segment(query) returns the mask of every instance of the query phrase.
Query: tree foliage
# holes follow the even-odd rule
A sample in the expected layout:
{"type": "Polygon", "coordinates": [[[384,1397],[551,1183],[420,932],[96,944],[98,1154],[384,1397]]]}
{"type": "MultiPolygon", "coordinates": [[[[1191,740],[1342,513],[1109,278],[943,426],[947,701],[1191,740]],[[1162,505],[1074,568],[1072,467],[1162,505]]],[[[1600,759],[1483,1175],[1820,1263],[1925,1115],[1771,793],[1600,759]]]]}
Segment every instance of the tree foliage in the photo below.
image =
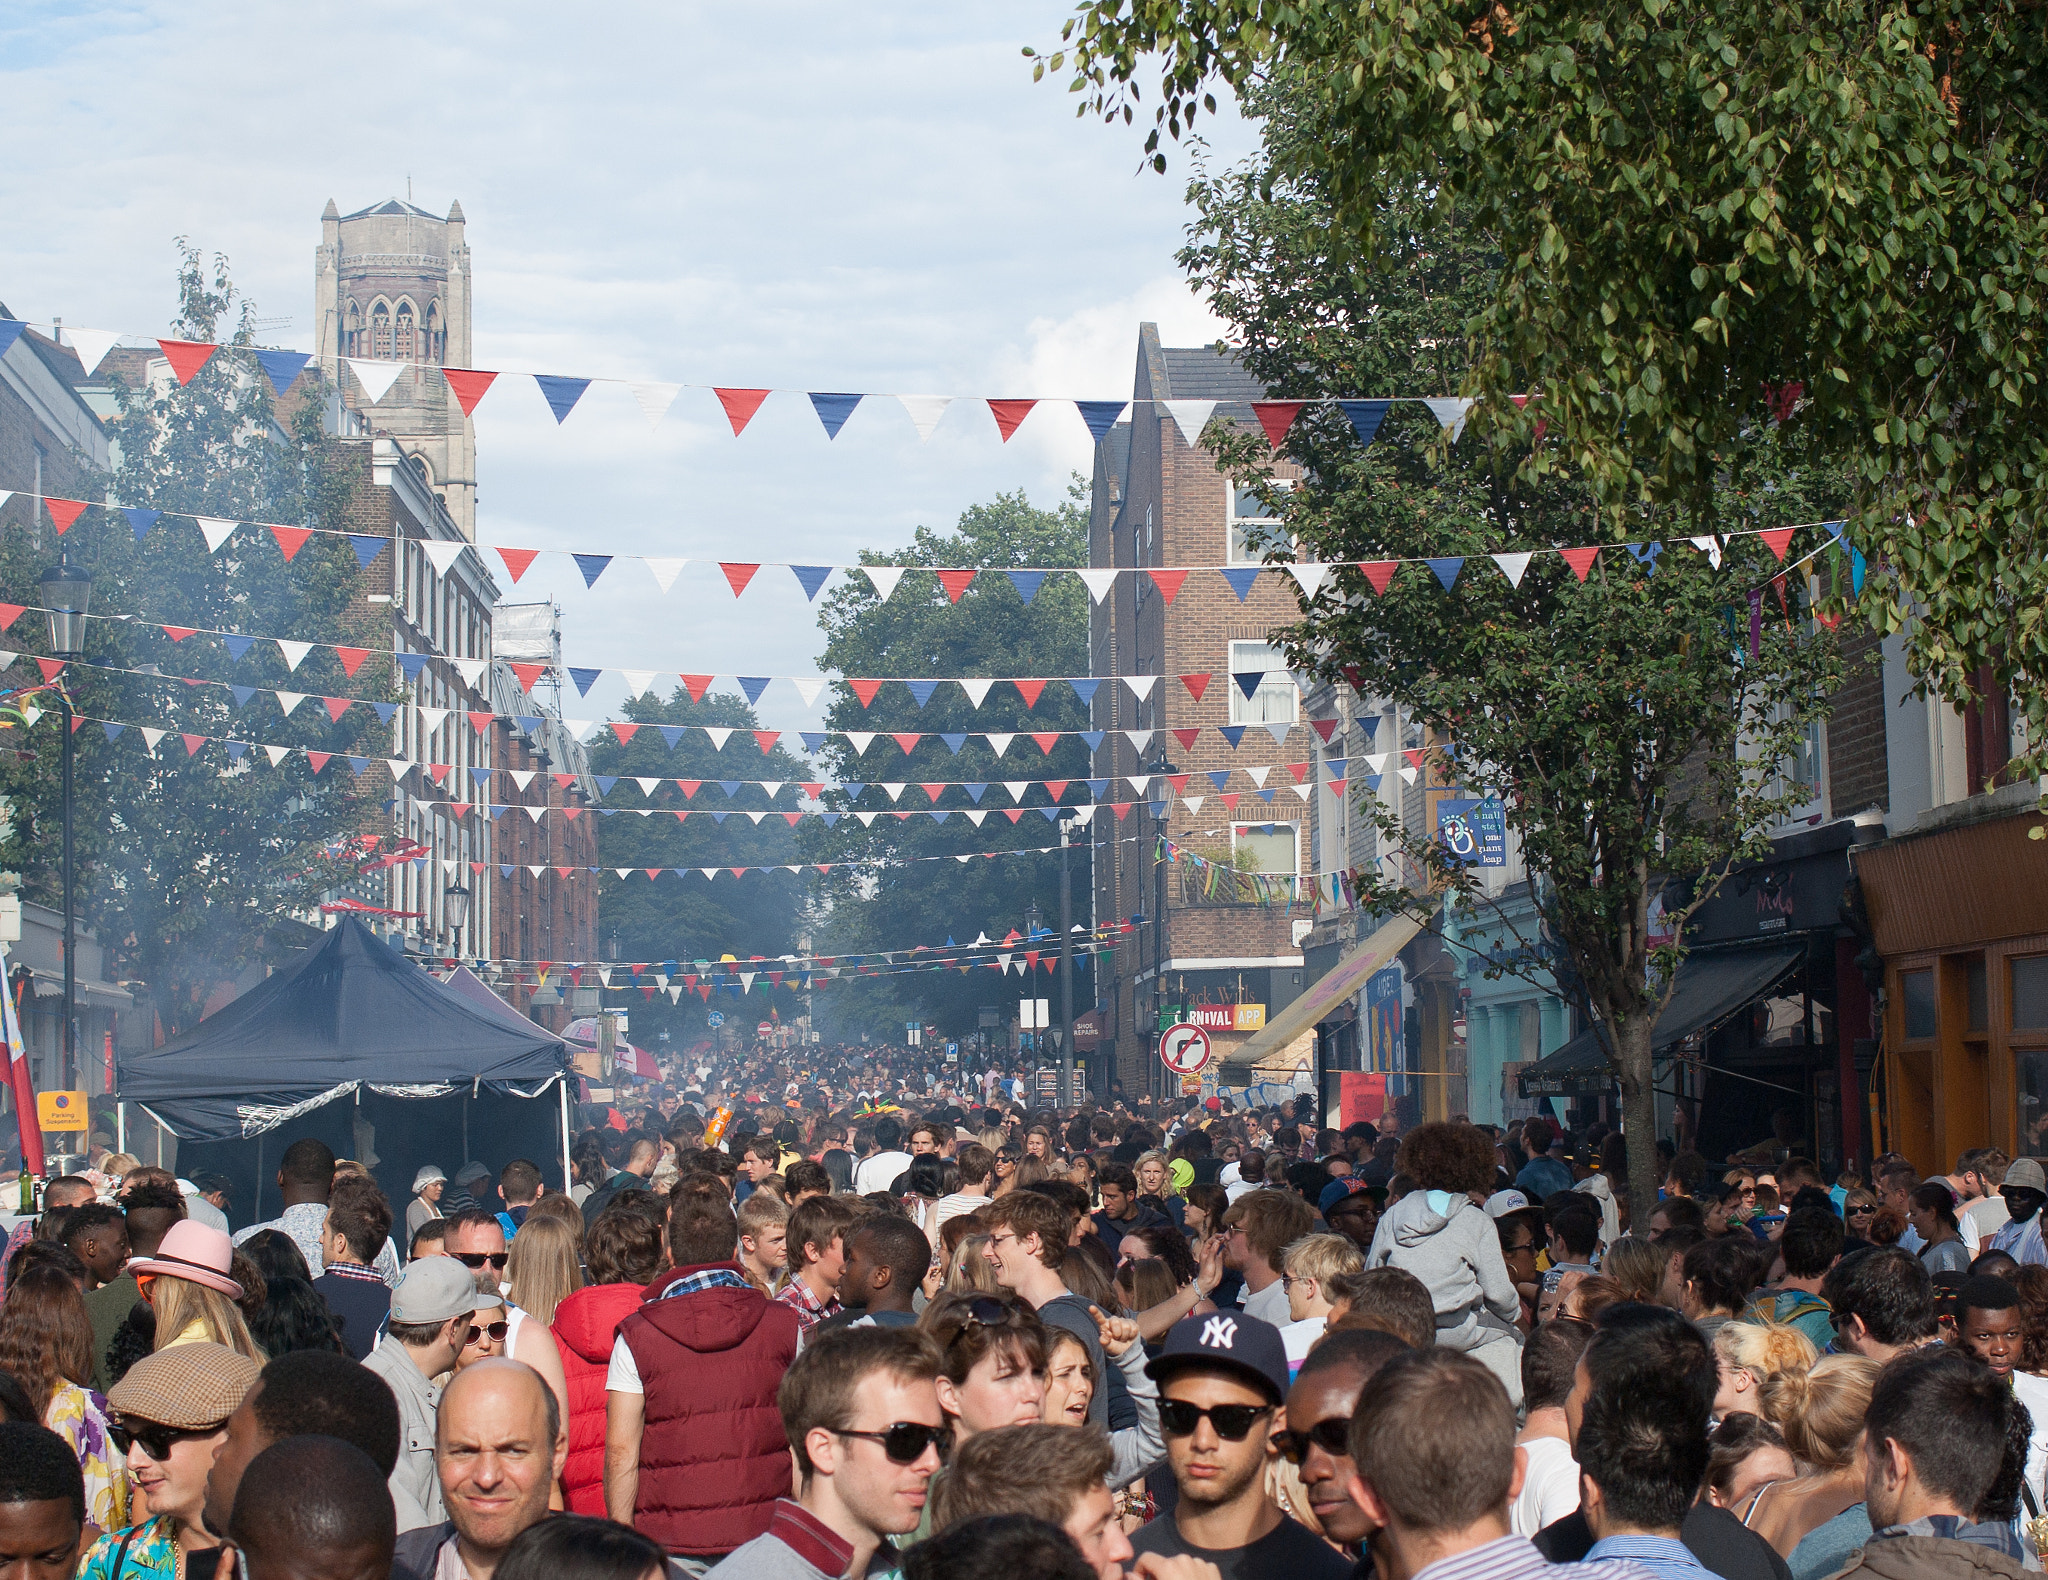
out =
{"type": "MultiPolygon", "coordinates": [[[[283,717],[267,692],[240,702],[228,689],[113,672],[157,666],[163,674],[344,695],[378,679],[372,666],[350,683],[332,652],[318,649],[289,676],[273,643],[258,643],[236,664],[211,636],[174,643],[155,623],[380,646],[365,617],[349,618],[359,568],[346,539],[315,535],[287,566],[273,541],[244,532],[210,555],[186,513],[338,528],[354,480],[345,455],[322,431],[317,396],[282,412],[251,359],[236,354],[254,343],[254,306],[235,290],[225,263],[183,243],[175,336],[226,343],[189,385],[114,381],[116,468],[103,482],[109,499],[166,513],[140,542],[124,519],[93,510],[67,533],[64,548],[93,574],[93,614],[83,664],[66,679],[82,715],[214,737],[364,754],[373,725],[358,707],[333,724],[316,705],[283,717]]],[[[339,760],[316,776],[301,753],[274,767],[252,749],[232,759],[215,743],[194,760],[173,736],[151,754],[134,728],[113,737],[89,722],[75,732],[80,913],[110,949],[115,974],[146,980],[167,1031],[193,1023],[214,986],[249,963],[273,922],[304,907],[355,870],[338,842],[361,826],[368,804],[339,760]]],[[[0,763],[0,789],[9,810],[0,862],[22,871],[34,898],[60,903],[60,743],[54,712],[24,758],[0,763]]],[[[13,602],[41,604],[36,579],[58,547],[36,531],[9,534],[0,548],[0,584],[13,602]]],[[[44,652],[47,634],[22,621],[13,637],[44,652]]]]}
{"type": "MultiPolygon", "coordinates": [[[[1527,862],[1546,955],[1613,1037],[1632,1142],[1632,1184],[1653,1200],[1650,1039],[1682,952],[1650,938],[1651,905],[1676,880],[1672,919],[1680,924],[1734,862],[1763,853],[1765,831],[1808,794],[1781,773],[1842,678],[1836,640],[1809,618],[1810,591],[1755,538],[1717,538],[1731,526],[1774,528],[1838,515],[1848,492],[1839,470],[1820,465],[1809,430],[1768,422],[1760,401],[1742,443],[1715,459],[1715,485],[1702,510],[1678,499],[1628,509],[1629,540],[1608,547],[1584,579],[1550,548],[1597,542],[1598,489],[1549,438],[1500,426],[1448,440],[1424,407],[1397,404],[1368,448],[1333,404],[1311,404],[1288,434],[1287,453],[1307,475],[1276,502],[1284,523],[1267,556],[1349,562],[1420,556],[1456,562],[1453,587],[1411,562],[1378,594],[1355,567],[1333,571],[1285,640],[1294,665],[1396,702],[1421,735],[1413,744],[1442,745],[1451,780],[1500,800],[1527,862]],[[1490,555],[1533,553],[1516,575],[1490,555]],[[1766,606],[1751,652],[1752,595],[1766,606]]],[[[1196,181],[1190,194],[1197,215],[1181,262],[1241,336],[1244,363],[1281,398],[1459,387],[1486,350],[1463,332],[1494,294],[1506,259],[1488,234],[1434,211],[1433,195],[1418,187],[1390,196],[1371,257],[1331,248],[1334,203],[1318,174],[1286,174],[1295,148],[1328,135],[1312,95],[1262,87],[1247,102],[1266,127],[1266,155],[1245,168],[1196,181]]],[[[1483,871],[1459,865],[1388,798],[1366,800],[1384,843],[1406,863],[1365,872],[1365,894],[1391,908],[1426,890],[1483,905],[1483,871]]],[[[1209,436],[1237,477],[1260,484],[1272,471],[1264,438],[1218,429],[1209,436]]],[[[1811,528],[1794,539],[1792,557],[1822,550],[1830,534],[1811,528]]]]}
{"type": "MultiPolygon", "coordinates": [[[[1002,780],[1086,779],[1090,757],[1084,742],[1067,735],[1048,756],[1023,732],[1087,730],[1089,714],[1067,686],[1048,686],[1033,709],[1008,685],[996,685],[977,709],[957,687],[941,686],[921,709],[907,687],[889,683],[865,706],[841,684],[827,713],[828,729],[883,733],[860,755],[836,735],[824,754],[836,779],[867,784],[857,799],[834,793],[830,804],[849,813],[832,827],[808,823],[799,835],[813,860],[849,863],[825,880],[827,911],[819,934],[838,955],[1020,934],[1034,901],[1047,928],[1058,926],[1059,855],[1009,856],[960,863],[912,858],[1040,848],[1059,842],[1044,788],[1028,790],[1020,818],[1002,780]],[[939,805],[956,810],[946,820],[876,816],[868,827],[852,813],[930,807],[921,788],[906,789],[899,803],[881,787],[887,783],[986,783],[978,805],[962,788],[943,791],[939,805]],[[972,731],[1018,732],[1007,753],[998,758],[977,732],[953,752],[939,736],[972,731]],[[917,731],[924,737],[907,759],[886,732],[917,731]],[[976,828],[964,813],[985,813],[976,828]]],[[[1049,578],[1028,605],[1005,576],[979,576],[955,604],[928,570],[911,570],[886,602],[852,578],[828,596],[819,618],[828,639],[820,665],[851,677],[1070,676],[1088,673],[1086,592],[1070,577],[1049,578]]],[[[1036,509],[1019,490],[966,510],[950,533],[921,527],[903,551],[863,553],[866,564],[984,568],[1079,566],[1087,564],[1085,489],[1077,479],[1071,498],[1052,510],[1036,509]]],[[[1024,997],[1017,980],[979,969],[855,978],[817,1005],[848,1033],[888,1031],[919,1018],[962,1032],[975,1029],[977,1008],[1024,997]]],[[[1075,920],[1087,923],[1087,823],[1071,859],[1075,920]]],[[[1077,1014],[1093,1002],[1091,979],[1076,970],[1077,1014]]],[[[1054,978],[1041,974],[1036,992],[1056,995],[1054,978]]],[[[1066,801],[1086,801],[1084,785],[1068,789],[1066,801]]]]}
{"type": "Polygon", "coordinates": [[[1147,152],[1194,124],[1217,80],[1241,89],[1282,73],[1311,99],[1323,136],[1287,148],[1276,174],[1314,178],[1327,198],[1335,258],[1373,260],[1405,242],[1385,221],[1405,194],[1427,193],[1425,218],[1487,235],[1503,264],[1468,322],[1473,355],[1463,380],[1481,430],[1526,448],[1525,471],[1574,477],[1614,542],[1677,517],[1708,527],[1725,507],[1720,472],[1759,435],[1755,403],[1765,384],[1804,390],[1797,421],[1855,480],[1853,539],[1887,578],[1863,610],[1879,629],[1906,629],[1915,671],[1960,706],[1986,683],[2019,695],[2040,771],[2048,727],[2048,555],[2043,555],[2048,444],[2041,357],[2048,250],[2048,32],[2029,0],[1595,0],[1412,0],[1396,6],[1299,5],[1288,0],[1085,0],[1040,71],[1072,69],[1082,111],[1129,121],[1148,81],[1160,85],[1147,152]],[[1551,443],[1529,445],[1540,421],[1551,443]]]}

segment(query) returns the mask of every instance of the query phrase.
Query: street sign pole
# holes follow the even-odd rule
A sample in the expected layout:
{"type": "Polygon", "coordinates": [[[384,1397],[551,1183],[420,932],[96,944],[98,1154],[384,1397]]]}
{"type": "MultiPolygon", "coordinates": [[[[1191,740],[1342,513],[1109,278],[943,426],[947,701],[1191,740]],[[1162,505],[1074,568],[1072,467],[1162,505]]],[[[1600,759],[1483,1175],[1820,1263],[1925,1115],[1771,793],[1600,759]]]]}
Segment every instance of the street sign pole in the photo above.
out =
{"type": "Polygon", "coordinates": [[[1059,968],[1064,1036],[1060,1048],[1060,1083],[1058,1101],[1062,1108],[1074,1107],[1079,1101],[1074,1089],[1074,1048],[1073,963],[1071,951],[1072,918],[1069,873],[1069,855],[1074,819],[1065,808],[1059,821],[1061,858],[1060,897],[1060,945],[1059,968]]]}

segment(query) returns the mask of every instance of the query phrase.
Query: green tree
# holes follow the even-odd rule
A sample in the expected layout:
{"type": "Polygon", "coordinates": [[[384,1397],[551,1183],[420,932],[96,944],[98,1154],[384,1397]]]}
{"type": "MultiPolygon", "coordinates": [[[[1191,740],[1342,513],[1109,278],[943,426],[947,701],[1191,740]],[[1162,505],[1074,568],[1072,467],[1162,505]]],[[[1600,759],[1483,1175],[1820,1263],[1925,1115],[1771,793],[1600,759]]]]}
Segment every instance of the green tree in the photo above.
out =
{"type": "MultiPolygon", "coordinates": [[[[738,866],[782,866],[807,860],[784,814],[798,810],[802,783],[815,772],[779,744],[764,756],[752,734],[761,721],[741,696],[710,692],[697,702],[679,687],[666,699],[647,695],[628,702],[624,719],[640,727],[625,744],[609,731],[589,747],[593,775],[618,781],[598,828],[601,940],[617,930],[621,961],[674,962],[686,973],[723,955],[777,957],[798,951],[814,873],[751,873],[736,878],[726,869],[738,866]],[[622,880],[613,868],[670,868],[651,881],[642,871],[622,880]],[[723,748],[716,748],[700,727],[733,729],[723,748]],[[636,778],[662,779],[650,795],[624,787],[636,778]],[[755,781],[784,781],[772,799],[755,781]],[[692,796],[674,784],[677,779],[702,781],[692,796]],[[674,810],[715,814],[676,819],[674,810]],[[708,882],[697,869],[719,869],[708,882]]],[[[635,1009],[634,1038],[643,1044],[666,1028],[676,1040],[702,1032],[708,1008],[735,1013],[731,1000],[686,994],[677,1003],[658,993],[644,1009],[635,1009]]],[[[793,988],[774,989],[763,975],[741,1014],[765,1014],[771,1005],[787,1018],[797,1006],[793,988]]]]}
{"type": "MultiPolygon", "coordinates": [[[[79,713],[199,735],[368,755],[382,728],[359,706],[332,723],[316,704],[284,718],[272,698],[112,671],[157,666],[164,674],[340,694],[389,679],[374,663],[350,682],[333,653],[317,649],[290,677],[273,643],[254,644],[239,662],[211,635],[172,642],[158,624],[379,646],[366,616],[349,617],[359,578],[356,556],[345,539],[314,535],[287,565],[274,539],[245,528],[216,556],[205,549],[190,514],[339,529],[354,474],[340,446],[322,432],[317,388],[282,409],[246,352],[254,345],[254,306],[237,292],[220,257],[208,268],[197,249],[182,243],[176,337],[225,343],[188,386],[115,382],[117,468],[101,482],[112,500],[165,513],[139,542],[124,516],[92,510],[66,534],[64,547],[93,574],[93,614],[83,664],[67,679],[79,713]]],[[[208,745],[196,760],[171,736],[152,754],[132,728],[115,736],[91,722],[77,730],[76,815],[81,913],[111,950],[116,973],[145,980],[167,1031],[193,1024],[213,987],[251,961],[267,929],[354,872],[337,841],[363,824],[369,805],[340,761],[315,774],[302,754],[273,767],[259,752],[208,745]]],[[[32,896],[61,899],[58,735],[54,713],[28,756],[0,762],[0,789],[9,810],[0,861],[23,872],[32,896]]],[[[35,532],[9,534],[0,548],[0,583],[9,599],[34,606],[51,547],[35,532]]],[[[22,622],[12,635],[42,652],[47,634],[22,622]]]]}
{"type": "Polygon", "coordinates": [[[2018,694],[2033,745],[2026,773],[2048,766],[2047,424],[2041,360],[2048,238],[2048,32],[2027,0],[1621,0],[1331,6],[1260,0],[1084,0],[1041,72],[1071,66],[1082,110],[1130,121],[1146,80],[1160,84],[1148,152],[1213,110],[1212,83],[1244,88],[1283,70],[1313,99],[1325,137],[1288,148],[1283,175],[1315,177],[1328,202],[1334,255],[1372,259],[1401,244],[1402,225],[1383,226],[1404,193],[1428,192],[1428,219],[1470,226],[1496,246],[1504,263],[1469,323],[1473,355],[1463,383],[1480,430],[1527,447],[1540,420],[1552,443],[1532,448],[1522,464],[1579,478],[1611,542],[1716,518],[1719,472],[1760,436],[1756,397],[1766,384],[1804,389],[1798,420],[1856,478],[1853,539],[1886,580],[1862,604],[1873,625],[1907,632],[1915,672],[1959,706],[1991,687],[2018,694]]]}
{"type": "MultiPolygon", "coordinates": [[[[1765,830],[1808,794],[1782,772],[1842,678],[1836,640],[1810,618],[1804,577],[1787,577],[1783,609],[1771,587],[1780,563],[1757,539],[1712,537],[1734,526],[1774,527],[1836,516],[1847,498],[1845,480],[1817,462],[1807,429],[1769,423],[1723,458],[1704,513],[1632,508],[1633,540],[1608,547],[1584,580],[1550,547],[1585,544],[1598,492],[1580,472],[1507,429],[1447,439],[1425,407],[1396,404],[1368,447],[1334,403],[1310,405],[1288,435],[1287,452],[1308,474],[1283,500],[1285,535],[1269,545],[1269,559],[1438,559],[1442,571],[1409,563],[1379,592],[1353,567],[1332,574],[1285,639],[1295,665],[1398,703],[1421,737],[1383,746],[1437,745],[1443,777],[1499,800],[1527,861],[1549,956],[1610,1034],[1628,1128],[1633,1199],[1655,1200],[1651,1039],[1683,949],[1650,944],[1651,905],[1660,896],[1681,926],[1734,863],[1762,854],[1765,830]],[[1755,650],[1750,651],[1751,593],[1766,600],[1755,650]],[[1711,541],[1712,555],[1683,543],[1694,534],[1711,541]],[[1494,552],[1534,556],[1501,567],[1494,552]]],[[[1246,105],[1265,122],[1267,154],[1246,168],[1198,181],[1184,266],[1241,334],[1245,364],[1281,397],[1342,397],[1365,391],[1457,388],[1484,353],[1459,328],[1493,294],[1503,258],[1487,236],[1431,213],[1429,193],[1401,192],[1379,218],[1380,249],[1371,258],[1332,252],[1333,204],[1319,176],[1286,174],[1296,145],[1329,135],[1312,96],[1263,87],[1246,105]]],[[[1372,902],[1391,909],[1440,892],[1465,905],[1485,905],[1481,877],[1378,799],[1367,801],[1384,842],[1409,858],[1403,882],[1371,869],[1362,885],[1372,902]]],[[[1273,470],[1264,438],[1217,427],[1211,433],[1227,470],[1257,484],[1273,470]]],[[[1811,528],[1793,546],[1801,554],[1830,540],[1811,528]]]]}
{"type": "MultiPolygon", "coordinates": [[[[1090,716],[1070,687],[1051,684],[1029,708],[1014,686],[996,685],[977,708],[959,687],[939,686],[922,707],[904,684],[885,684],[865,708],[849,687],[839,684],[825,722],[834,731],[879,732],[864,754],[836,735],[824,750],[833,779],[867,786],[856,799],[830,792],[831,806],[849,813],[831,827],[807,823],[799,836],[813,860],[845,863],[823,880],[822,950],[838,956],[1023,933],[1029,906],[1038,904],[1042,926],[1058,932],[1058,853],[959,863],[918,858],[1057,846],[1057,827],[1042,812],[1053,804],[1041,786],[1025,792],[1025,813],[1013,821],[1003,780],[1086,780],[1090,756],[1083,740],[1066,735],[1048,756],[1024,732],[1087,730],[1090,716]],[[908,789],[898,803],[880,784],[986,783],[979,803],[962,787],[945,790],[938,804],[953,811],[946,820],[878,816],[866,827],[851,812],[930,808],[922,790],[908,789]],[[998,758],[979,732],[1016,733],[1007,753],[998,758]],[[907,759],[888,732],[919,732],[924,737],[907,759]],[[941,737],[967,735],[956,751],[941,737]],[[985,813],[975,828],[965,813],[985,813]]],[[[863,553],[862,564],[981,568],[983,572],[954,604],[930,570],[913,569],[885,601],[861,579],[849,579],[826,598],[819,620],[828,638],[819,666],[853,678],[1073,677],[1088,673],[1086,592],[1072,577],[1049,578],[1028,604],[1002,569],[1086,565],[1085,487],[1077,478],[1069,499],[1050,511],[1032,507],[1021,490],[966,509],[950,533],[921,527],[903,551],[863,553]]],[[[978,1008],[1023,997],[1015,978],[975,969],[851,978],[818,1000],[818,1010],[853,1035],[862,1029],[895,1034],[911,1018],[971,1032],[978,1008]]],[[[1089,824],[1082,824],[1072,877],[1076,921],[1087,923],[1089,824]]],[[[1076,971],[1077,1013],[1093,1002],[1092,978],[1076,971]]],[[[1082,782],[1068,787],[1066,802],[1089,800],[1082,782]]],[[[1052,976],[1039,975],[1040,993],[1057,992],[1052,976]]]]}

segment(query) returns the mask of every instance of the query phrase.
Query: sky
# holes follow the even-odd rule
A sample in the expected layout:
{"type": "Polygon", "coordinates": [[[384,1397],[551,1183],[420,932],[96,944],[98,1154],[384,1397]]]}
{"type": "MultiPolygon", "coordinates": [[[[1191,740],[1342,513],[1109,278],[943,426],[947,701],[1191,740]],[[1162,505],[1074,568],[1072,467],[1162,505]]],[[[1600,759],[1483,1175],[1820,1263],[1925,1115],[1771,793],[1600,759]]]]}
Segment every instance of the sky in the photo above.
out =
{"type": "MultiPolygon", "coordinates": [[[[1179,278],[1186,158],[1161,177],[1140,165],[1140,132],[1077,118],[1064,86],[1033,83],[1022,45],[1052,46],[1068,7],[1055,1],[720,5],[624,0],[602,7],[251,3],[87,5],[18,0],[0,10],[0,199],[9,218],[0,296],[17,316],[151,336],[169,324],[177,236],[226,255],[276,345],[313,348],[313,254],[329,197],[346,213],[397,195],[439,214],[460,199],[473,258],[475,364],[486,368],[758,387],[1014,397],[1129,397],[1139,322],[1157,321],[1167,345],[1213,342],[1223,329],[1179,278]]],[[[713,560],[847,563],[1013,489],[1048,507],[1089,459],[1088,433],[1070,408],[1036,411],[1005,446],[984,409],[954,406],[924,444],[896,402],[866,402],[832,442],[801,395],[775,395],[737,439],[708,389],[687,389],[654,431],[623,387],[596,385],[559,428],[530,379],[502,380],[477,410],[480,543],[691,558],[666,597],[643,569],[620,561],[589,591],[568,560],[545,555],[508,596],[559,601],[568,664],[725,675],[812,674],[823,637],[794,577],[770,569],[736,602],[713,560]]],[[[816,727],[793,687],[776,683],[758,706],[776,728],[816,727]]],[[[1205,128],[1214,160],[1248,153],[1251,133],[1227,115],[1205,128]]],[[[608,678],[571,715],[616,712],[624,687],[608,678]]]]}

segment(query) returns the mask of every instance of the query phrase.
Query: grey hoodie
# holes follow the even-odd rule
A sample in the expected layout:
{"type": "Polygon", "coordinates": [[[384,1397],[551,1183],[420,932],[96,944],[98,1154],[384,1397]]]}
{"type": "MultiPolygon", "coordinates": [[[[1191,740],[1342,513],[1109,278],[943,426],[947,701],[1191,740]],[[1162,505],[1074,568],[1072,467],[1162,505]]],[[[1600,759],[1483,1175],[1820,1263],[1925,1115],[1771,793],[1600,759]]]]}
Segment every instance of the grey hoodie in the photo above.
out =
{"type": "Polygon", "coordinates": [[[1519,1297],[1503,1260],[1493,1219],[1463,1193],[1417,1190],[1402,1198],[1381,1218],[1367,1260],[1367,1267],[1396,1266],[1416,1276],[1431,1292],[1438,1326],[1437,1343],[1468,1353],[1491,1336],[1482,1330],[1481,1310],[1510,1325],[1520,1313],[1519,1297]]]}

